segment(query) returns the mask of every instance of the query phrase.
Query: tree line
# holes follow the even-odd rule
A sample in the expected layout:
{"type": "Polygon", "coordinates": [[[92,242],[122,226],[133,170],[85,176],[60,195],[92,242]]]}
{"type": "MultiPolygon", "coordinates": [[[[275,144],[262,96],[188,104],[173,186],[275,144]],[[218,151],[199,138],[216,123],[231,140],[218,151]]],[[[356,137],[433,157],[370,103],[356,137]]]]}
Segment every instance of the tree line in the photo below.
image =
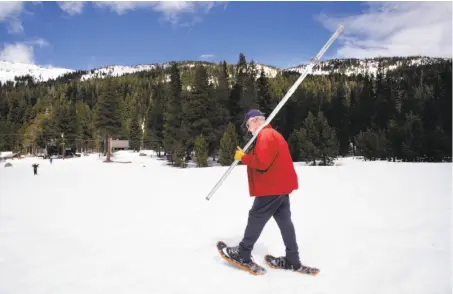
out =
{"type": "MultiPolygon", "coordinates": [[[[198,63],[194,66],[173,62],[168,66],[157,66],[152,70],[116,77],[97,78],[81,81],[80,77],[83,72],[75,72],[47,82],[35,83],[30,76],[17,78],[15,82],[0,83],[0,150],[12,150],[16,152],[34,152],[38,148],[64,145],[82,150],[104,148],[104,138],[128,139],[133,150],[153,149],[175,166],[185,167],[190,159],[200,166],[208,166],[209,157],[223,165],[231,165],[236,146],[245,144],[251,136],[241,126],[245,112],[252,108],[258,108],[269,115],[300,74],[294,72],[279,72],[276,77],[270,78],[252,62],[247,62],[242,52],[236,65],[198,63]]],[[[308,76],[295,92],[271,123],[288,141],[294,161],[303,161],[313,164],[329,165],[338,156],[359,155],[370,160],[432,161],[430,162],[451,161],[452,145],[452,91],[451,60],[438,60],[430,64],[415,66],[409,63],[390,71],[385,71],[388,60],[381,59],[376,72],[354,75],[335,74],[308,76]]]]}

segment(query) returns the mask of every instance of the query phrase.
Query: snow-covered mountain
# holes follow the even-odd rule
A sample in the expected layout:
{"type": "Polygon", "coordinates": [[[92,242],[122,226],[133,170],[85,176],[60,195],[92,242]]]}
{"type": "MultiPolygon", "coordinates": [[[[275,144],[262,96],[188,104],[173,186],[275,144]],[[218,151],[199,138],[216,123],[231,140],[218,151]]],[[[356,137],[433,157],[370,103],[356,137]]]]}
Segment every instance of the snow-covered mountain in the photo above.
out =
{"type": "MultiPolygon", "coordinates": [[[[114,76],[114,77],[137,72],[150,70],[154,69],[159,66],[163,68],[169,67],[171,63],[155,63],[157,64],[139,65],[129,66],[115,65],[94,69],[90,70],[87,74],[82,75],[81,80],[87,80],[93,78],[102,78],[108,76],[114,76]]],[[[263,69],[267,77],[275,77],[280,70],[266,65],[260,64],[256,64],[256,67],[258,74],[262,71],[260,70],[263,69]]],[[[182,62],[179,67],[186,68],[192,68],[196,66],[196,63],[192,62],[182,62]]],[[[210,63],[206,63],[206,65],[216,66],[218,64],[210,63]]]]}
{"type": "MultiPolygon", "coordinates": [[[[378,69],[379,60],[377,57],[372,59],[331,59],[326,61],[322,61],[313,69],[312,74],[315,75],[324,75],[334,73],[339,73],[348,75],[369,73],[375,75],[378,69]]],[[[382,58],[383,68],[384,72],[394,70],[404,65],[410,66],[414,66],[438,63],[448,58],[417,57],[392,57],[390,58],[382,58]]],[[[289,68],[285,71],[292,71],[302,73],[308,65],[300,65],[298,66],[289,68]]]]}
{"type": "MultiPolygon", "coordinates": [[[[115,77],[120,76],[125,74],[129,74],[142,71],[148,71],[156,68],[159,64],[150,64],[148,65],[143,65],[127,66],[115,65],[94,69],[90,70],[87,74],[82,75],[81,79],[82,81],[94,78],[103,78],[109,76],[115,77]]],[[[164,68],[170,64],[161,64],[164,68]]]]}
{"type": "MultiPolygon", "coordinates": [[[[76,70],[62,68],[48,67],[14,62],[0,61],[0,82],[13,81],[17,77],[28,75],[32,76],[36,82],[40,82],[59,77],[69,73],[74,73],[76,70]]],[[[317,75],[324,75],[334,73],[342,73],[347,75],[365,73],[375,74],[378,67],[378,59],[330,59],[332,60],[323,61],[313,70],[312,74],[317,75]]],[[[156,63],[154,64],[144,64],[127,66],[121,65],[113,65],[89,70],[81,75],[81,80],[87,80],[95,78],[103,78],[109,76],[120,76],[133,73],[152,70],[158,66],[165,68],[171,65],[168,63],[156,63]]],[[[403,65],[415,66],[424,64],[436,63],[446,59],[444,58],[418,57],[392,57],[382,59],[384,68],[384,71],[393,70],[403,65]]],[[[301,72],[305,69],[307,65],[301,65],[285,69],[280,69],[259,63],[255,64],[258,76],[262,68],[267,77],[274,78],[278,73],[285,72],[301,72]]],[[[179,62],[181,69],[194,67],[197,63],[188,61],[190,62],[179,62]]],[[[202,63],[208,66],[215,66],[218,64],[212,63],[202,63]]]]}
{"type": "Polygon", "coordinates": [[[279,72],[283,71],[263,64],[255,64],[257,71],[258,78],[259,76],[262,68],[264,71],[264,73],[266,77],[275,78],[279,72]]]}
{"type": "Polygon", "coordinates": [[[48,79],[53,79],[68,73],[74,72],[74,70],[62,68],[49,67],[45,67],[36,65],[16,62],[0,61],[0,82],[5,83],[8,81],[14,81],[15,77],[30,75],[34,78],[36,82],[40,82],[50,80],[48,79]]]}

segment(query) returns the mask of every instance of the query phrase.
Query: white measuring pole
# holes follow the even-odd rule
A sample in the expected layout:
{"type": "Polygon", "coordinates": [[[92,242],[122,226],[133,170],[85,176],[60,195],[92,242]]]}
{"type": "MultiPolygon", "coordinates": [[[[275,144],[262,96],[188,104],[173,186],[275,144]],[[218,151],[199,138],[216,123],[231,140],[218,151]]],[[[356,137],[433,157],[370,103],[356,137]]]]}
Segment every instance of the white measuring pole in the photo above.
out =
{"type": "MultiPolygon", "coordinates": [[[[260,132],[264,127],[270,123],[270,122],[298,87],[308,74],[319,61],[322,56],[339,35],[343,29],[343,27],[341,24],[336,31],[322,48],[316,56],[312,58],[310,64],[306,67],[304,71],[289,90],[272,112],[267,118],[265,122],[258,129],[243,149],[244,153],[249,148],[260,132]]],[[[229,168],[223,175],[210,192],[205,199],[209,200],[231,172],[235,166],[240,162],[235,160],[229,168]]]]}

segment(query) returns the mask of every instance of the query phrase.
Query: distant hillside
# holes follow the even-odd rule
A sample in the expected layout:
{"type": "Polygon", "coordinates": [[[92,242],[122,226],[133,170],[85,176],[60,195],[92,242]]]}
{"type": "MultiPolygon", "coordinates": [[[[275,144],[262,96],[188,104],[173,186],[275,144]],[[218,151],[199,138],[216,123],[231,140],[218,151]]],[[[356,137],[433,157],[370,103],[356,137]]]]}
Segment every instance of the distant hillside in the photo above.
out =
{"type": "Polygon", "coordinates": [[[13,81],[17,78],[25,76],[31,76],[37,82],[41,82],[46,81],[50,79],[54,79],[63,75],[74,72],[74,70],[69,69],[49,67],[45,67],[29,64],[15,62],[1,61],[0,59],[0,82],[4,83],[8,81],[13,81]]]}
{"type": "MultiPolygon", "coordinates": [[[[166,63],[162,63],[142,65],[127,66],[115,65],[93,69],[86,74],[81,77],[81,80],[85,80],[93,78],[102,78],[108,76],[121,76],[121,75],[156,69],[156,67],[168,68],[170,66],[170,62],[166,63]]],[[[202,64],[208,67],[214,67],[219,64],[214,63],[194,61],[185,61],[183,62],[178,62],[182,70],[195,67],[196,64],[202,64]]],[[[275,77],[281,70],[266,65],[256,64],[258,72],[263,68],[266,76],[271,77],[275,77]]]]}
{"type": "MultiPolygon", "coordinates": [[[[113,77],[136,73],[149,71],[157,67],[168,68],[171,62],[163,63],[132,65],[114,65],[93,69],[86,71],[77,71],[72,69],[43,67],[35,65],[14,62],[0,61],[0,82],[5,83],[8,81],[18,80],[30,77],[36,82],[42,82],[67,76],[71,76],[71,78],[79,78],[83,81],[95,78],[113,77]]],[[[313,70],[312,75],[325,75],[336,73],[349,75],[370,73],[375,75],[378,65],[378,58],[371,59],[334,59],[323,61],[313,70]]],[[[437,63],[446,59],[444,58],[418,57],[398,57],[382,58],[384,71],[394,70],[402,66],[414,66],[437,63]]],[[[256,63],[256,70],[258,77],[262,68],[267,77],[273,78],[282,73],[287,72],[301,72],[308,66],[304,64],[298,66],[285,69],[280,69],[272,66],[256,63]]],[[[179,61],[178,64],[181,68],[181,72],[192,68],[197,64],[202,64],[208,67],[208,72],[217,68],[218,64],[214,63],[197,61],[179,61]]],[[[233,69],[236,64],[228,64],[229,69],[233,69]]]]}
{"type": "MultiPolygon", "coordinates": [[[[447,59],[445,58],[437,58],[416,56],[414,57],[395,57],[383,58],[361,59],[332,59],[324,61],[321,61],[319,65],[315,67],[312,74],[317,75],[323,75],[337,73],[349,75],[358,74],[364,74],[367,72],[374,75],[377,71],[379,60],[382,61],[384,72],[394,70],[402,66],[414,66],[438,63],[447,59]]],[[[301,65],[289,68],[284,70],[286,71],[303,72],[307,65],[301,65]]]]}

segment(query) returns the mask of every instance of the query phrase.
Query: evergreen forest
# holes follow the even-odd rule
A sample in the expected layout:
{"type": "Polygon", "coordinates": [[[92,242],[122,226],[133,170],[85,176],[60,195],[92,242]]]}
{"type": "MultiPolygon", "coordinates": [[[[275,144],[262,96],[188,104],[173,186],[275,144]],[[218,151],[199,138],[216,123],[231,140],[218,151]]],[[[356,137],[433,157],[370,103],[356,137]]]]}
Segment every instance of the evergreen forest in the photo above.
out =
{"type": "MultiPolygon", "coordinates": [[[[249,63],[241,52],[237,64],[196,62],[172,62],[165,66],[157,66],[152,70],[117,76],[81,80],[82,70],[45,82],[35,83],[32,77],[24,76],[0,85],[0,151],[31,153],[54,146],[54,152],[61,153],[61,146],[82,152],[107,152],[107,138],[128,140],[132,150],[152,149],[174,166],[183,167],[191,160],[201,167],[208,166],[209,158],[223,165],[232,164],[236,146],[244,146],[251,137],[241,126],[245,112],[252,108],[257,108],[269,115],[299,76],[296,71],[279,71],[275,77],[267,76],[253,61],[249,63]]],[[[411,162],[433,162],[452,161],[452,63],[450,58],[422,65],[408,64],[389,70],[390,66],[401,58],[379,59],[376,73],[308,75],[270,124],[287,139],[294,161],[303,161],[310,164],[331,165],[334,159],[343,156],[363,156],[365,160],[381,160],[411,162]]],[[[346,66],[353,61],[343,60],[341,64],[346,66]]]]}

